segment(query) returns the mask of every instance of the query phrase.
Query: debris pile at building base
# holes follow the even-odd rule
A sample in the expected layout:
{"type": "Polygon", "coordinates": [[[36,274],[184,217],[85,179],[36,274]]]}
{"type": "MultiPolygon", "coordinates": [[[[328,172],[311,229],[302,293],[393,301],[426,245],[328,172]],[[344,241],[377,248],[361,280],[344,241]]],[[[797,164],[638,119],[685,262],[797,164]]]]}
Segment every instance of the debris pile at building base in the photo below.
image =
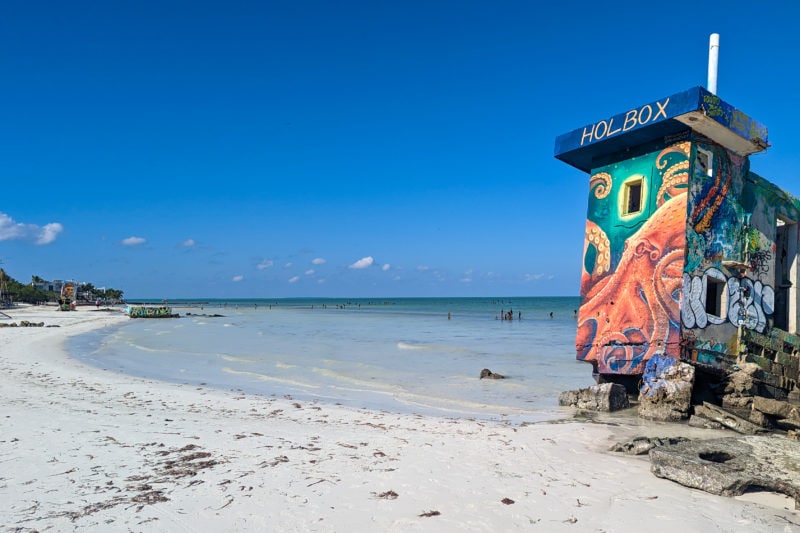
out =
{"type": "MultiPolygon", "coordinates": [[[[686,486],[722,496],[737,496],[752,490],[777,492],[794,499],[796,509],[800,510],[800,427],[800,403],[792,392],[782,399],[762,396],[764,390],[759,381],[762,370],[757,364],[743,363],[717,381],[710,383],[689,364],[664,358],[649,363],[639,389],[637,411],[638,417],[663,421],[682,422],[694,427],[729,430],[736,433],[730,437],[692,440],[682,437],[639,437],[612,446],[609,451],[633,455],[649,455],[652,474],[686,486]],[[705,391],[702,395],[712,401],[692,399],[693,389],[697,386],[705,391]]],[[[592,411],[614,411],[631,407],[631,400],[624,386],[614,383],[603,383],[583,389],[563,392],[559,397],[559,405],[592,411]]]]}

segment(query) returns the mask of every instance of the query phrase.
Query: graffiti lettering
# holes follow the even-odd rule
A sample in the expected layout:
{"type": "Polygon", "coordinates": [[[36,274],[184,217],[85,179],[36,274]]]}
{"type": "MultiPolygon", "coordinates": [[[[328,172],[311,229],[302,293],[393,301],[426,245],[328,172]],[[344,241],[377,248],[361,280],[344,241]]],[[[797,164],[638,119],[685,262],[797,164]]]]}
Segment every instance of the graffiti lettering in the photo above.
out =
{"type": "Polygon", "coordinates": [[[771,250],[765,249],[751,252],[749,256],[751,269],[756,275],[768,273],[770,268],[770,262],[772,258],[771,250]]]}
{"type": "Polygon", "coordinates": [[[761,332],[765,330],[767,323],[767,317],[774,313],[774,289],[758,280],[754,281],[749,278],[728,278],[718,268],[710,268],[701,276],[683,275],[685,291],[681,306],[681,319],[685,327],[705,329],[709,324],[716,325],[728,322],[735,326],[741,326],[761,332]],[[706,309],[708,277],[726,281],[727,305],[726,316],[722,317],[711,314],[706,309]]]}
{"type": "Polygon", "coordinates": [[[608,120],[602,120],[584,129],[581,139],[581,147],[587,142],[589,143],[613,136],[623,131],[627,131],[635,127],[644,125],[662,118],[667,118],[666,108],[669,103],[669,97],[662,102],[655,102],[656,110],[648,103],[640,108],[631,110],[625,113],[622,127],[617,124],[616,129],[614,122],[617,117],[613,117],[608,120]]]}

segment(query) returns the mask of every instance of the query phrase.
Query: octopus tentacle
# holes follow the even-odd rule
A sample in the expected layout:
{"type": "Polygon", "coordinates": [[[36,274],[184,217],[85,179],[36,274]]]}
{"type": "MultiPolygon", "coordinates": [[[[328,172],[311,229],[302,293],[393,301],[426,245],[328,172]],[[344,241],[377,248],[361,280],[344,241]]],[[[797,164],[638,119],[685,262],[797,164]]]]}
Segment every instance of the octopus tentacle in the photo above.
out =
{"type": "Polygon", "coordinates": [[[655,293],[656,299],[662,310],[671,320],[677,322],[679,318],[679,310],[671,295],[674,291],[674,289],[680,286],[682,282],[682,277],[666,276],[664,274],[667,268],[677,263],[679,266],[684,256],[683,250],[679,249],[675,249],[667,253],[656,265],[654,271],[653,278],[655,285],[655,293]]]}
{"type": "Polygon", "coordinates": [[[603,229],[593,222],[587,220],[584,245],[584,258],[589,245],[593,245],[597,251],[594,267],[589,275],[592,278],[601,276],[610,270],[610,263],[611,259],[610,255],[611,249],[610,241],[603,229]]]}
{"type": "Polygon", "coordinates": [[[596,198],[601,199],[607,197],[610,193],[612,189],[612,179],[610,174],[605,172],[601,172],[590,176],[590,191],[593,191],[596,198]]]}
{"type": "Polygon", "coordinates": [[[666,156],[670,154],[676,153],[688,158],[690,154],[691,144],[689,141],[684,141],[672,145],[662,150],[656,158],[656,166],[659,170],[663,170],[668,164],[666,156]]]}
{"type": "Polygon", "coordinates": [[[665,172],[662,183],[657,194],[657,206],[659,207],[667,201],[667,195],[671,198],[681,194],[685,194],[688,186],[688,175],[689,161],[683,161],[672,166],[665,172]]]}

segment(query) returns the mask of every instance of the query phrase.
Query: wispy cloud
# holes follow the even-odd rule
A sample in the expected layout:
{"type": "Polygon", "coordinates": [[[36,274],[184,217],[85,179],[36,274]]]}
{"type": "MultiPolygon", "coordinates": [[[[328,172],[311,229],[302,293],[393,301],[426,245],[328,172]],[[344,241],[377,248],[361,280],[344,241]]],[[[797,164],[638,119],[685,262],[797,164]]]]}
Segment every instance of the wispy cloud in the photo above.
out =
{"type": "Polygon", "coordinates": [[[259,270],[264,270],[268,268],[271,268],[274,264],[275,263],[271,260],[262,260],[257,266],[258,271],[259,270]]]}
{"type": "Polygon", "coordinates": [[[391,269],[391,265],[387,263],[383,265],[382,264],[381,270],[385,272],[391,269]]]}
{"type": "Polygon", "coordinates": [[[416,267],[416,270],[422,272],[428,271],[431,268],[428,266],[424,265],[420,265],[416,267]]]}
{"type": "Polygon", "coordinates": [[[122,240],[121,243],[125,246],[137,246],[145,243],[147,239],[140,237],[132,236],[122,240]]]}
{"type": "Polygon", "coordinates": [[[63,226],[59,223],[51,223],[41,226],[30,224],[17,223],[11,217],[4,213],[0,213],[0,241],[13,239],[32,240],[37,244],[42,245],[52,243],[63,230],[63,226]]]}
{"type": "Polygon", "coordinates": [[[314,274],[315,272],[315,270],[313,269],[309,269],[305,271],[305,275],[309,276],[314,274]]]}
{"type": "Polygon", "coordinates": [[[370,267],[374,262],[373,257],[367,256],[355,262],[348,267],[354,269],[364,269],[370,267]]]}
{"type": "Polygon", "coordinates": [[[326,263],[326,259],[317,257],[319,258],[316,258],[312,259],[311,263],[315,265],[321,265],[326,263]]]}
{"type": "Polygon", "coordinates": [[[244,280],[244,276],[242,275],[237,275],[232,278],[233,283],[234,282],[240,282],[244,280]]]}
{"type": "Polygon", "coordinates": [[[293,264],[290,260],[290,262],[285,263],[284,268],[287,269],[293,266],[293,264]]]}
{"type": "Polygon", "coordinates": [[[185,240],[181,243],[182,248],[183,247],[188,248],[192,248],[196,246],[196,241],[190,238],[185,240]]]}
{"type": "Polygon", "coordinates": [[[287,281],[291,284],[298,282],[300,279],[300,277],[299,276],[294,276],[287,281]]]}
{"type": "Polygon", "coordinates": [[[542,280],[550,280],[555,278],[551,273],[550,275],[542,273],[538,273],[536,274],[525,274],[523,279],[527,282],[530,282],[542,280]]]}

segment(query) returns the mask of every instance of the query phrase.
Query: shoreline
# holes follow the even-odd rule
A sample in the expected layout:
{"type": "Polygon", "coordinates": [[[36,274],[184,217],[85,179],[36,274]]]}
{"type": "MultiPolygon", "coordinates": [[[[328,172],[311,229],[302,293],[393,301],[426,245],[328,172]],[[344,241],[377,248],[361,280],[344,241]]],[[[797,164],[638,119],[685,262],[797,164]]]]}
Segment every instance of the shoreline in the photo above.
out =
{"type": "Polygon", "coordinates": [[[389,413],[142,379],[92,367],[68,357],[63,347],[66,338],[129,319],[122,314],[85,310],[62,312],[46,307],[25,307],[7,310],[13,321],[27,320],[61,327],[0,328],[0,420],[4,421],[0,444],[0,531],[408,531],[511,531],[516,530],[639,531],[646,521],[648,531],[699,531],[800,530],[800,515],[778,495],[762,494],[758,499],[719,497],[652,476],[648,459],[607,452],[610,444],[641,435],[710,438],[728,433],[636,420],[624,414],[599,415],[592,420],[567,419],[529,424],[389,413]]]}

